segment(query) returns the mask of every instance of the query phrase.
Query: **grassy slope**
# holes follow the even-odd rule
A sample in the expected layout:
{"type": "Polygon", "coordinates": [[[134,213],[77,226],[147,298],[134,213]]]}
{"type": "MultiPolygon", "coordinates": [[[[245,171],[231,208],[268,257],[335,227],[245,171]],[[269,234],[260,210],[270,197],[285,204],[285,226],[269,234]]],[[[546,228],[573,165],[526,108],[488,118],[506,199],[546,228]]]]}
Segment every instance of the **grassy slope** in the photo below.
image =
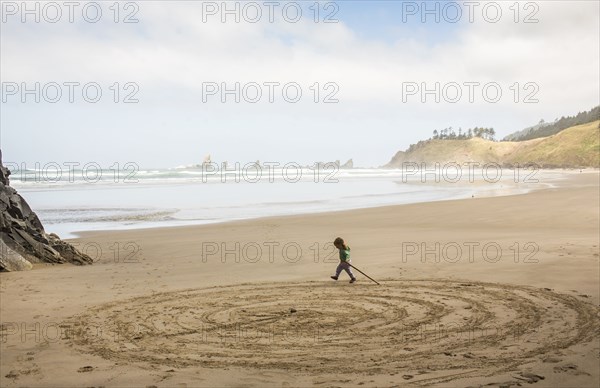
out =
{"type": "Polygon", "coordinates": [[[460,163],[469,162],[511,164],[519,163],[520,164],[535,163],[539,165],[551,167],[578,167],[583,166],[600,167],[600,121],[589,123],[569,128],[549,137],[520,142],[494,142],[477,138],[465,140],[429,140],[407,152],[399,151],[387,167],[397,167],[404,162],[416,162],[439,163],[453,162],[460,163]]]}
{"type": "Polygon", "coordinates": [[[595,121],[590,123],[576,126],[569,128],[549,137],[543,138],[536,144],[529,144],[533,141],[526,141],[524,147],[518,151],[508,156],[507,162],[514,163],[519,163],[532,162],[543,165],[572,166],[585,166],[600,167],[600,134],[599,125],[600,121],[595,121]]]}

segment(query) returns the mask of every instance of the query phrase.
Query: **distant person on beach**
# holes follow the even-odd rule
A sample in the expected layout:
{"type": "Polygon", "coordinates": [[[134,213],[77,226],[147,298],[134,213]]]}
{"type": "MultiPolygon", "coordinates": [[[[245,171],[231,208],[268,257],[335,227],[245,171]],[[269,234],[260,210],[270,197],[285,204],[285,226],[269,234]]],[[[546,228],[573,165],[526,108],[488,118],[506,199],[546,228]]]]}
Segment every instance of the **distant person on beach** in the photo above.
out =
{"type": "Polygon", "coordinates": [[[350,247],[346,245],[343,239],[338,236],[334,241],[334,245],[339,251],[340,264],[337,267],[335,275],[330,277],[336,281],[343,269],[345,270],[351,278],[350,283],[355,283],[356,279],[351,269],[350,264],[350,247]]]}

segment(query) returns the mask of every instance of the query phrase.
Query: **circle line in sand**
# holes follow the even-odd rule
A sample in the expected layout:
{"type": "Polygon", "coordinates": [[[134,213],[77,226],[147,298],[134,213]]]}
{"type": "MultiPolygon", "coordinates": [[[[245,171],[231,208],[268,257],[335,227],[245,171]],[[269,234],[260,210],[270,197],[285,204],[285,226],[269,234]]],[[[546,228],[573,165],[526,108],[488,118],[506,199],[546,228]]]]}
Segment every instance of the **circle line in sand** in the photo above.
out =
{"type": "Polygon", "coordinates": [[[467,376],[490,376],[515,367],[532,358],[599,337],[598,308],[575,297],[532,287],[492,283],[430,279],[381,281],[381,286],[363,286],[342,289],[335,283],[309,282],[241,284],[154,294],[97,306],[64,322],[73,327],[72,345],[82,351],[150,368],[156,365],[219,368],[234,366],[261,369],[300,370],[310,374],[350,372],[365,374],[395,373],[400,370],[416,370],[436,378],[420,382],[441,382],[467,376]]]}

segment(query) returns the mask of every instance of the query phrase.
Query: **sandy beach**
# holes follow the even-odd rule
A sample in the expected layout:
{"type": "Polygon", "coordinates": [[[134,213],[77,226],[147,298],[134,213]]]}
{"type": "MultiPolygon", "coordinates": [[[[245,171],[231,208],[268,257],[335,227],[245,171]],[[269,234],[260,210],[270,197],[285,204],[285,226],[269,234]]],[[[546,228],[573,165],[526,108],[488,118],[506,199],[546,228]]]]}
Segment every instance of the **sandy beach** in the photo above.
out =
{"type": "Polygon", "coordinates": [[[2,330],[0,386],[154,386],[158,387],[271,386],[513,386],[530,383],[535,387],[597,387],[600,381],[599,181],[598,171],[572,176],[560,186],[521,195],[436,202],[308,215],[266,218],[202,226],[86,233],[71,242],[95,259],[93,266],[40,266],[29,272],[0,273],[2,330]],[[358,273],[358,282],[350,285],[344,272],[337,282],[330,279],[339,259],[330,242],[341,235],[352,248],[352,263],[382,284],[377,285],[358,273]]]}

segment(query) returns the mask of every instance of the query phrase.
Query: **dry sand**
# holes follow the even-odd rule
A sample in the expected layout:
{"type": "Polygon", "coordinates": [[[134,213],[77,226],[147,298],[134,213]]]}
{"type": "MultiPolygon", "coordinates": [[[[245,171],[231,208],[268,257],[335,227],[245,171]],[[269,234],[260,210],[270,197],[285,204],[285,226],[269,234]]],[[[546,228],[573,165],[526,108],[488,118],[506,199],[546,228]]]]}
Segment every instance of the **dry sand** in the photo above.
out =
{"type": "Polygon", "coordinates": [[[322,214],[271,218],[193,227],[86,233],[74,242],[98,260],[92,267],[46,266],[29,272],[0,274],[2,328],[0,386],[365,386],[424,385],[447,386],[511,385],[533,383],[533,387],[597,387],[600,381],[599,288],[599,184],[597,171],[572,178],[561,187],[523,195],[396,206],[322,214]],[[344,273],[337,282],[330,279],[338,258],[329,243],[337,236],[343,236],[352,248],[352,263],[382,283],[378,286],[359,274],[357,284],[349,284],[344,273]]]}

